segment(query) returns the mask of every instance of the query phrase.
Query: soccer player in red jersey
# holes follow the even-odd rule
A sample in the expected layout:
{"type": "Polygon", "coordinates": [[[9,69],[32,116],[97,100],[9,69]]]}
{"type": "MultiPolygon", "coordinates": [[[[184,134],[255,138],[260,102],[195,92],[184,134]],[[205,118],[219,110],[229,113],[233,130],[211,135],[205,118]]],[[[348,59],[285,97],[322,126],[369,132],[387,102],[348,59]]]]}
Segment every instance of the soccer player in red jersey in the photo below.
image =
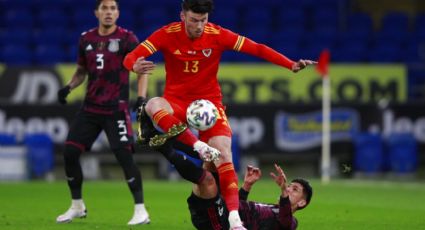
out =
{"type": "MultiPolygon", "coordinates": [[[[71,222],[75,218],[82,218],[87,216],[86,207],[82,198],[83,173],[79,159],[81,154],[86,150],[90,150],[91,146],[103,129],[106,133],[111,148],[122,168],[129,188],[133,196],[135,205],[133,216],[128,223],[129,225],[146,224],[150,222],[148,213],[145,208],[141,173],[133,159],[134,147],[130,116],[128,111],[129,93],[129,71],[122,66],[122,62],[126,54],[135,48],[140,43],[134,33],[116,25],[116,21],[119,15],[118,0],[96,0],[95,14],[99,22],[99,26],[81,34],[79,45],[79,51],[77,69],[69,83],[57,92],[59,103],[66,104],[66,96],[74,89],[82,84],[88,74],[88,81],[86,94],[82,107],[71,126],[64,148],[64,157],[65,171],[72,200],[71,207],[55,220],[59,223],[71,222]]],[[[153,63],[145,61],[143,67],[145,68],[138,77],[138,96],[145,96],[147,86],[146,82],[149,71],[154,68],[153,63]]]]}
{"type": "MultiPolygon", "coordinates": [[[[311,200],[313,193],[313,189],[307,180],[301,178],[293,179],[289,184],[285,174],[281,167],[275,164],[275,172],[270,173],[271,177],[280,188],[280,195],[278,203],[269,204],[253,201],[248,201],[248,195],[252,187],[260,178],[262,173],[260,169],[252,166],[248,166],[245,175],[242,187],[239,190],[239,213],[245,227],[249,230],[271,229],[272,230],[295,230],[298,225],[298,221],[294,215],[294,213],[308,206],[311,200]]],[[[187,200],[193,226],[197,229],[204,230],[229,229],[228,210],[225,205],[217,184],[217,175],[200,167],[187,157],[186,154],[193,155],[192,150],[181,145],[173,139],[156,149],[169,161],[183,178],[193,183],[192,193],[187,200]]],[[[149,132],[147,132],[145,137],[149,138],[149,132]]],[[[151,131],[150,135],[155,134],[151,131]]]]}
{"type": "MultiPolygon", "coordinates": [[[[219,181],[221,193],[229,210],[229,221],[231,229],[244,229],[238,213],[238,182],[232,161],[231,148],[231,129],[227,120],[222,102],[222,95],[217,76],[221,55],[226,50],[232,50],[253,55],[296,72],[316,62],[308,60],[293,61],[272,49],[212,23],[207,22],[209,14],[213,9],[213,0],[182,0],[182,10],[180,15],[181,21],[169,24],[154,32],[134,50],[125,57],[124,64],[127,69],[138,73],[143,69],[144,59],[160,50],[164,55],[166,75],[166,83],[163,97],[151,98],[145,108],[147,113],[151,118],[166,134],[165,139],[178,134],[176,139],[180,142],[193,147],[205,161],[209,160],[215,163],[206,166],[209,170],[215,167],[219,175],[219,181]],[[208,130],[199,132],[199,139],[188,129],[180,129],[179,124],[186,121],[186,108],[193,101],[199,99],[207,99],[214,103],[219,111],[220,115],[215,126],[208,130]]],[[[164,144],[163,140],[158,141],[154,138],[149,145],[154,146],[164,144]]]]}

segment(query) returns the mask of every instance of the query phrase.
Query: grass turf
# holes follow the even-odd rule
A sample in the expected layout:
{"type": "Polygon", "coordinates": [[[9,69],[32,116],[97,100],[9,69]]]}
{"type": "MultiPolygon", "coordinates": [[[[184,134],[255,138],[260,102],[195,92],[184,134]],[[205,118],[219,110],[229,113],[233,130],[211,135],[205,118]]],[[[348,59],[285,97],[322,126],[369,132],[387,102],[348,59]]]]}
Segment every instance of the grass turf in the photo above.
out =
{"type": "MultiPolygon", "coordinates": [[[[313,180],[314,193],[311,205],[306,209],[295,213],[299,220],[299,229],[306,230],[312,229],[317,230],[324,229],[328,230],[371,229],[375,230],[418,229],[425,229],[425,184],[411,183],[364,181],[335,181],[328,185],[323,185],[313,180]]],[[[87,181],[84,185],[84,196],[88,211],[88,218],[75,220],[69,224],[56,224],[55,219],[57,215],[65,211],[70,204],[69,195],[65,182],[56,182],[0,183],[0,229],[130,229],[126,225],[132,214],[133,208],[132,199],[125,183],[116,181],[100,182],[87,181]]],[[[166,230],[193,229],[187,208],[186,199],[192,186],[186,182],[144,181],[146,204],[151,216],[151,225],[133,227],[133,229],[166,230]]],[[[279,190],[272,181],[265,180],[257,183],[249,198],[269,203],[277,201],[279,190]]]]}

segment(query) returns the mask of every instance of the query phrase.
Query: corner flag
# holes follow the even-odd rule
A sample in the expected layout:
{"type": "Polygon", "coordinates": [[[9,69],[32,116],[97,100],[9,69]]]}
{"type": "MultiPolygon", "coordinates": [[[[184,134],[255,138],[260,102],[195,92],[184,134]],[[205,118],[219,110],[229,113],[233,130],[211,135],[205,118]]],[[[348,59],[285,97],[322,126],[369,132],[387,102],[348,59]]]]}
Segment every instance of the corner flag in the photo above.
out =
{"type": "Polygon", "coordinates": [[[318,63],[316,67],[316,70],[320,73],[322,77],[328,77],[328,73],[329,69],[328,67],[330,59],[330,54],[329,50],[326,49],[322,51],[319,58],[318,63]]]}

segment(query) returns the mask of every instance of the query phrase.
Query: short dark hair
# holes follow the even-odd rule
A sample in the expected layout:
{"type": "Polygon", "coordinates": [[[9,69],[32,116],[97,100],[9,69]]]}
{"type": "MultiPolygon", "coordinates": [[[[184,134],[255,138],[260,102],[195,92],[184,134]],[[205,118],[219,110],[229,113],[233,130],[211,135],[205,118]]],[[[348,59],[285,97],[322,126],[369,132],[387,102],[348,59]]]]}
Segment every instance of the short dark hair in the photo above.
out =
{"type": "Polygon", "coordinates": [[[304,208],[309,204],[313,194],[313,190],[310,184],[307,180],[299,178],[295,179],[294,179],[290,182],[294,183],[298,183],[302,185],[303,189],[303,193],[305,197],[306,203],[306,205],[302,207],[298,207],[298,210],[300,210],[304,208]]]}
{"type": "MultiPolygon", "coordinates": [[[[95,10],[96,9],[98,9],[100,5],[103,1],[104,0],[96,0],[95,10]]],[[[114,0],[116,3],[119,8],[119,0],[114,0]]]]}
{"type": "Polygon", "coordinates": [[[213,0],[183,0],[181,5],[183,11],[188,11],[190,10],[194,12],[195,13],[201,14],[210,13],[213,11],[214,7],[214,5],[213,0]]]}

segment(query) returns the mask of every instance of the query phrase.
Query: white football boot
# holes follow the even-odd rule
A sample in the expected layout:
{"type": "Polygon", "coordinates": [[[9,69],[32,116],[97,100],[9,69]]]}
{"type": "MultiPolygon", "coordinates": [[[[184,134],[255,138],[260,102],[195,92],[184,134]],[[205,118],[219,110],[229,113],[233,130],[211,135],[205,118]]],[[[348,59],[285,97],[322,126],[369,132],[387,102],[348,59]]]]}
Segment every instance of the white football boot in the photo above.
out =
{"type": "Polygon", "coordinates": [[[57,217],[56,220],[57,223],[67,223],[71,222],[74,218],[85,218],[87,215],[87,210],[84,203],[82,199],[77,199],[79,200],[72,200],[72,203],[70,208],[63,214],[57,217]]]}
{"type": "Polygon", "coordinates": [[[221,155],[220,151],[210,146],[204,142],[200,141],[197,141],[194,145],[194,150],[199,153],[200,156],[203,161],[209,162],[217,160],[220,156],[221,155]]]}
{"type": "Polygon", "coordinates": [[[238,211],[231,211],[228,218],[230,226],[230,230],[247,230],[244,226],[243,228],[242,222],[239,215],[238,211]]]}
{"type": "Polygon", "coordinates": [[[150,222],[149,215],[146,209],[144,204],[136,204],[134,209],[134,213],[132,218],[131,219],[128,223],[128,225],[138,225],[149,224],[150,222]]]}

